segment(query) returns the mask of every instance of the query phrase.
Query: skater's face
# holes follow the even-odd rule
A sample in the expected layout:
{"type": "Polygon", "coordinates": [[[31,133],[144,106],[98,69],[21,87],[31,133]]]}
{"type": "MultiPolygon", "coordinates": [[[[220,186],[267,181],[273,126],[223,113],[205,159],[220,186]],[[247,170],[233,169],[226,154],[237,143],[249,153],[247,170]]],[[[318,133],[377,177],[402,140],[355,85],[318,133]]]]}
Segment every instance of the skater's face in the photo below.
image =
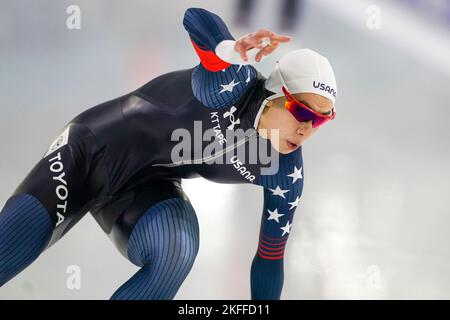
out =
{"type": "MultiPolygon", "coordinates": [[[[312,120],[300,122],[296,120],[294,116],[284,106],[286,98],[282,96],[269,101],[263,111],[258,124],[258,133],[265,138],[270,140],[273,147],[280,153],[287,154],[294,151],[323,126],[313,128],[312,124],[312,120]],[[275,132],[278,131],[278,139],[275,132]]],[[[327,114],[331,112],[333,106],[332,101],[322,96],[312,93],[299,93],[294,95],[295,98],[307,104],[312,109],[320,113],[327,114]]]]}

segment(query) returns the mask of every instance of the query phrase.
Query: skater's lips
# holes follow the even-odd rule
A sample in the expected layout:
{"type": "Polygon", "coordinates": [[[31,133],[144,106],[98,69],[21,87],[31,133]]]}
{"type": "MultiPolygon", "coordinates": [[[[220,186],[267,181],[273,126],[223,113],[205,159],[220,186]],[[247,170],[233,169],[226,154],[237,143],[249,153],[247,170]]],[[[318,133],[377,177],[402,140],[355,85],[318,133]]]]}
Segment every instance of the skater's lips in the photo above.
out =
{"type": "Polygon", "coordinates": [[[294,142],[293,140],[287,139],[287,143],[289,147],[289,148],[294,149],[296,149],[300,144],[300,142],[294,142]]]}

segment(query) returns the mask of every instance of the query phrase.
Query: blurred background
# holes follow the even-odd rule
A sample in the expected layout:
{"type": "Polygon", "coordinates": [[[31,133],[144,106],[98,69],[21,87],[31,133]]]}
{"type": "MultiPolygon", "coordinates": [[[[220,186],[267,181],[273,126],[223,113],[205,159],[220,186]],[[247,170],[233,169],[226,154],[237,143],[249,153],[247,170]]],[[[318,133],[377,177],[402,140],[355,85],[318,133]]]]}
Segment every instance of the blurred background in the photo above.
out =
{"type": "MultiPolygon", "coordinates": [[[[131,91],[162,73],[192,67],[199,62],[182,25],[183,11],[192,6],[206,8],[223,18],[235,38],[262,28],[293,36],[293,40],[255,67],[264,75],[268,75],[276,59],[294,48],[309,47],[328,57],[334,67],[338,83],[337,118],[303,145],[304,189],[286,250],[283,299],[450,299],[450,214],[448,208],[450,172],[449,124],[450,108],[450,1],[315,0],[295,1],[246,0],[234,1],[87,0],[67,1],[1,0],[0,6],[0,208],[59,133],[63,125],[83,110],[131,91]],[[70,30],[66,26],[69,5],[77,5],[81,10],[81,29],[70,30]]],[[[194,266],[175,299],[250,299],[250,265],[257,248],[262,208],[262,189],[249,185],[220,185],[200,179],[183,180],[184,188],[196,209],[200,225],[200,251],[194,266]],[[213,198],[219,191],[230,196],[219,199],[213,198]]],[[[122,257],[92,218],[87,215],[78,225],[27,269],[0,289],[0,299],[106,299],[138,269],[122,257]],[[68,268],[73,264],[81,269],[81,289],[67,289],[68,268]]]]}

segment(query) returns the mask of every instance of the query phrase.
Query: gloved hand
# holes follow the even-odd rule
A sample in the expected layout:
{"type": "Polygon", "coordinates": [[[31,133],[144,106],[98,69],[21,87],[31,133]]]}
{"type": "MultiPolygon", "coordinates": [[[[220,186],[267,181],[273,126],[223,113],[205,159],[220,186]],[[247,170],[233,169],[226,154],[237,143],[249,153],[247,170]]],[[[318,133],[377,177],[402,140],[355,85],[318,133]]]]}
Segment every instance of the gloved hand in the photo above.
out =
{"type": "Polygon", "coordinates": [[[233,40],[225,40],[218,44],[215,51],[217,56],[218,56],[225,61],[234,64],[246,64],[259,62],[266,56],[273,52],[277,48],[280,43],[289,42],[292,38],[288,36],[278,35],[266,29],[260,29],[259,31],[245,35],[235,41],[233,40]]]}

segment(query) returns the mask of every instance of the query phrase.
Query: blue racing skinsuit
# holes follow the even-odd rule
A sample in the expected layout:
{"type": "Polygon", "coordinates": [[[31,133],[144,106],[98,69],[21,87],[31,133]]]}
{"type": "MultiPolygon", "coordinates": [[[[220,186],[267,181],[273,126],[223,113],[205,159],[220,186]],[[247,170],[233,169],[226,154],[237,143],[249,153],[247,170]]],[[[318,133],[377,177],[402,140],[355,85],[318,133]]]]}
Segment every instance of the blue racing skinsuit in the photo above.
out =
{"type": "Polygon", "coordinates": [[[181,186],[181,178],[203,177],[211,181],[222,183],[250,183],[262,187],[264,200],[258,248],[251,267],[251,299],[280,299],[283,283],[283,259],[286,245],[303,187],[303,172],[301,146],[290,154],[278,154],[256,130],[264,100],[270,93],[264,89],[265,78],[251,65],[231,65],[219,59],[213,52],[222,40],[234,40],[223,21],[216,15],[204,9],[190,8],[185,13],[183,24],[201,61],[196,67],[160,75],[135,91],[88,109],[67,123],[41,159],[8,199],[0,214],[0,285],[4,284],[36,259],[40,253],[59,239],[89,211],[113,241],[121,253],[141,269],[115,292],[112,299],[172,299],[191,269],[198,251],[199,241],[199,229],[195,212],[181,186]],[[255,145],[268,154],[277,154],[278,170],[264,175],[261,168],[269,167],[266,157],[250,148],[255,145]],[[180,152],[180,137],[187,133],[192,137],[189,147],[180,152]],[[240,130],[248,133],[240,139],[227,139],[228,134],[240,130]],[[254,156],[252,161],[243,158],[244,154],[254,156]],[[202,153],[208,145],[216,147],[202,153]],[[207,132],[211,133],[208,139],[202,139],[207,132]]]}

